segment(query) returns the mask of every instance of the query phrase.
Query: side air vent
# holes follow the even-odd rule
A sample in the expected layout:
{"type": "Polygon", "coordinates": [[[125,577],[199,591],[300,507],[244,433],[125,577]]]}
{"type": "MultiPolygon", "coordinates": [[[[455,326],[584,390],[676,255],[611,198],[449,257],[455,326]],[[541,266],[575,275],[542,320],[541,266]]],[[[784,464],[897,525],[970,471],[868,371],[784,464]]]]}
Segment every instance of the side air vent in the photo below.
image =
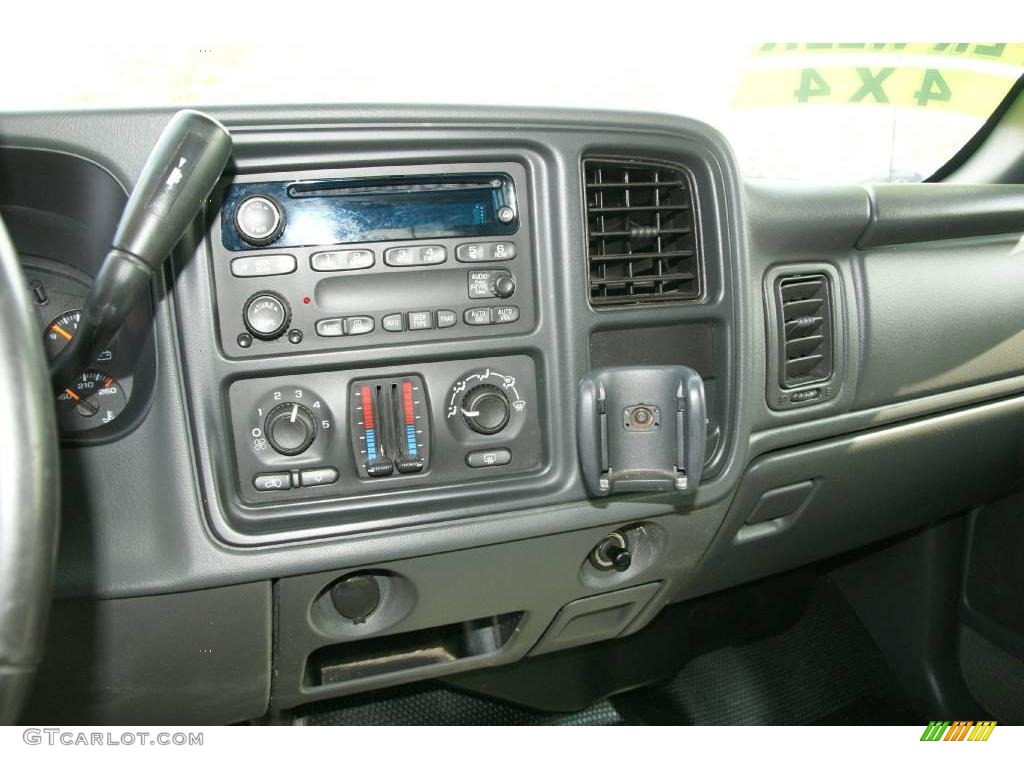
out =
{"type": "Polygon", "coordinates": [[[832,304],[828,277],[822,274],[782,276],[776,283],[776,303],[779,315],[780,364],[779,373],[781,387],[790,388],[827,380],[833,372],[832,304]]]}
{"type": "Polygon", "coordinates": [[[594,307],[696,300],[701,296],[703,280],[691,174],[681,167],[642,161],[589,159],[584,161],[584,193],[586,206],[590,300],[594,307]]]}

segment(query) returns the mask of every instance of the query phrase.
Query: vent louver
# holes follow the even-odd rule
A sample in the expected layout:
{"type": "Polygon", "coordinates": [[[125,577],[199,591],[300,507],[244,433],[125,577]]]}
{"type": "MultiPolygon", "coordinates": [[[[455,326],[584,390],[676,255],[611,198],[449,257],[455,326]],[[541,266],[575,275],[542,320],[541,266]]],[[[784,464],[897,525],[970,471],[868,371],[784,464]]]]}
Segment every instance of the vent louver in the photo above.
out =
{"type": "Polygon", "coordinates": [[[831,376],[833,368],[833,347],[831,298],[828,278],[823,273],[783,277],[776,283],[780,330],[780,382],[782,387],[787,388],[826,380],[831,376]]]}
{"type": "Polygon", "coordinates": [[[590,301],[595,307],[696,300],[701,296],[702,277],[691,176],[684,169],[671,165],[608,159],[589,159],[584,161],[584,193],[586,206],[590,301]]]}

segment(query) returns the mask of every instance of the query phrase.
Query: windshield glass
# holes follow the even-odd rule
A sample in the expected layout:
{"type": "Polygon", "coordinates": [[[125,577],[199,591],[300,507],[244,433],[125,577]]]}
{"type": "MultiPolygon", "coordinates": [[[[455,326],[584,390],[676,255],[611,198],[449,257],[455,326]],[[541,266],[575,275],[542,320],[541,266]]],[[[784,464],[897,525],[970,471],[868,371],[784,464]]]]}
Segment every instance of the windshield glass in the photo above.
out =
{"type": "Polygon", "coordinates": [[[540,106],[663,112],[702,119],[722,131],[732,144],[745,176],[834,181],[917,181],[928,177],[973,136],[1024,70],[1024,43],[775,43],[681,41],[671,52],[670,66],[653,66],[648,55],[616,55],[614,47],[595,49],[596,36],[581,34],[568,38],[557,30],[530,29],[529,47],[543,55],[517,58],[507,69],[479,59],[490,45],[521,38],[513,25],[496,37],[453,40],[423,35],[412,25],[390,30],[385,47],[376,36],[351,35],[328,49],[318,45],[232,44],[203,48],[154,44],[112,45],[65,43],[62,56],[31,56],[16,42],[0,51],[2,72],[19,74],[0,85],[0,111],[91,109],[151,106],[333,103],[364,104],[375,103],[540,106]]]}

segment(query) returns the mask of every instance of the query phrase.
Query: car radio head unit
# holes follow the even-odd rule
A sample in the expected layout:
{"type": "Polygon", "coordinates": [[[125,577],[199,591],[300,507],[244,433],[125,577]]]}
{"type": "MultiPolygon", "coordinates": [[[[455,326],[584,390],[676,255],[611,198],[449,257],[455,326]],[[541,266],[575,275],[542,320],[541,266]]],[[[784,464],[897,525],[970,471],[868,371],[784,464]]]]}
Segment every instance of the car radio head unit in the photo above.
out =
{"type": "Polygon", "coordinates": [[[266,246],[283,247],[322,244],[342,244],[458,237],[508,236],[519,230],[519,216],[514,182],[508,174],[448,174],[286,182],[276,181],[232,185],[226,192],[222,220],[222,241],[227,250],[236,251],[266,246]]]}
{"type": "Polygon", "coordinates": [[[209,232],[221,341],[227,356],[268,356],[406,343],[411,337],[427,342],[525,333],[535,324],[529,187],[524,167],[516,163],[504,162],[491,164],[427,165],[261,172],[237,176],[215,191],[218,204],[209,232]]]}

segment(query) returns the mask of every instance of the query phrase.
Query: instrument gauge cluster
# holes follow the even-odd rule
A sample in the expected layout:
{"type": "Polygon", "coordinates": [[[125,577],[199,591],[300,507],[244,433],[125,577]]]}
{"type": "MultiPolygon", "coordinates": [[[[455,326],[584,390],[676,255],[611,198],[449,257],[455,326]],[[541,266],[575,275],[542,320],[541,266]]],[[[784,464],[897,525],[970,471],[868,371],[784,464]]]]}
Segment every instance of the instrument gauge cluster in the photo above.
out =
{"type": "MultiPolygon", "coordinates": [[[[138,321],[127,324],[106,349],[102,350],[82,374],[55,391],[55,404],[59,429],[64,442],[92,442],[116,436],[124,425],[137,380],[136,369],[140,354],[148,336],[148,321],[143,327],[138,321]]],[[[22,254],[22,263],[40,326],[40,332],[48,360],[53,360],[72,340],[78,331],[83,305],[91,284],[90,276],[65,263],[52,259],[22,254]]]]}

